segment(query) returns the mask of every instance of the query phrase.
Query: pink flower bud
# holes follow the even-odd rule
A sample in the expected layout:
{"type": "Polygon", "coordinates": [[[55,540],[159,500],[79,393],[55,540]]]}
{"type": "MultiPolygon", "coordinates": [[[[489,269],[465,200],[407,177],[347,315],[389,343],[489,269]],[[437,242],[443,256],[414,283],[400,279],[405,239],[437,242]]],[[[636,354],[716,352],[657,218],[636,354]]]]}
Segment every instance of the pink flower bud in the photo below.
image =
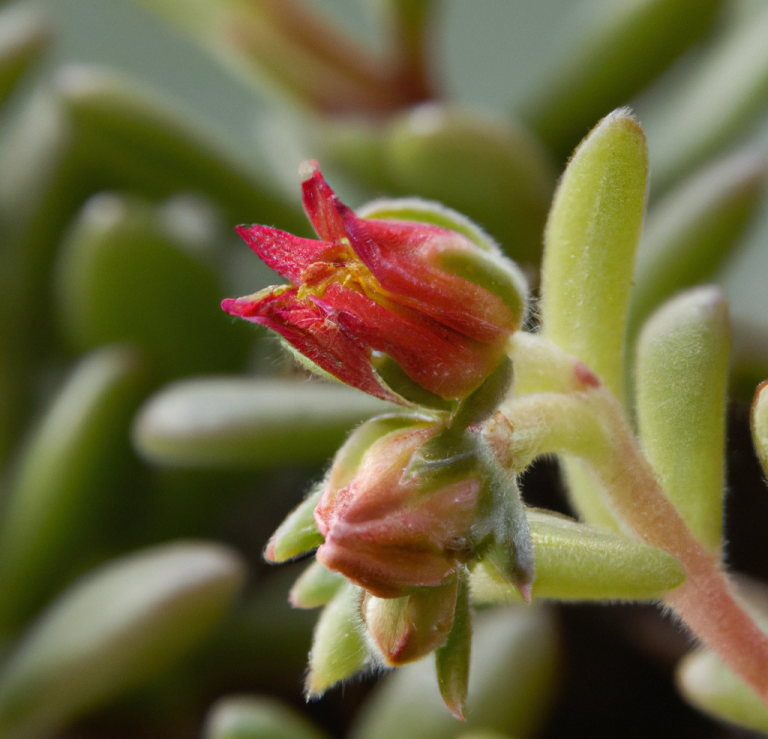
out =
{"type": "Polygon", "coordinates": [[[504,353],[507,337],[519,327],[525,310],[524,284],[516,269],[499,255],[483,249],[461,233],[426,223],[359,218],[336,197],[313,161],[304,169],[303,196],[305,210],[321,240],[304,239],[264,226],[238,227],[238,232],[265,263],[292,283],[288,286],[271,288],[243,298],[224,300],[223,310],[273,329],[320,370],[364,391],[392,401],[403,402],[378,376],[371,362],[373,353],[390,356],[412,381],[443,399],[464,399],[492,372],[504,353]]]}
{"type": "Polygon", "coordinates": [[[436,425],[419,425],[387,433],[368,447],[351,479],[340,489],[328,484],[315,511],[315,520],[325,540],[317,552],[317,559],[329,569],[339,572],[374,595],[385,599],[408,595],[415,588],[442,586],[451,580],[471,554],[470,530],[475,520],[483,482],[475,470],[426,480],[417,473],[404,482],[404,471],[415,452],[440,430],[436,425]]]}

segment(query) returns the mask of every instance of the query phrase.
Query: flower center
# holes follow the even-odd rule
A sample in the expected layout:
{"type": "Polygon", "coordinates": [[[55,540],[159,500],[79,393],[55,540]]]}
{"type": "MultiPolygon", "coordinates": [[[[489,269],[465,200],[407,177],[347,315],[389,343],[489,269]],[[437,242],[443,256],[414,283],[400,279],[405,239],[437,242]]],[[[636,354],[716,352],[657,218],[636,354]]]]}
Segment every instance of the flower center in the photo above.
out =
{"type": "Polygon", "coordinates": [[[365,295],[374,301],[386,294],[376,278],[354,252],[348,240],[344,238],[334,243],[324,260],[312,263],[303,271],[297,297],[302,299],[310,295],[321,299],[331,284],[338,283],[343,287],[365,295]]]}

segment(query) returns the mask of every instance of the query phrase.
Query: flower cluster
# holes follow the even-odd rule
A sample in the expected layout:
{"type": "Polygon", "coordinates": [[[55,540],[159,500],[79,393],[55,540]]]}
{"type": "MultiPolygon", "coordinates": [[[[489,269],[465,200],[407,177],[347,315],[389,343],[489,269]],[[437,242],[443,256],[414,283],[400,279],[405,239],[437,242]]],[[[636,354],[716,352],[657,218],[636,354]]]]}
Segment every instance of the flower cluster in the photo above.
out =
{"type": "MultiPolygon", "coordinates": [[[[358,593],[355,617],[365,626],[373,661],[395,666],[447,648],[459,653],[437,662],[459,673],[440,680],[440,685],[465,686],[469,650],[467,574],[481,560],[529,599],[533,575],[532,544],[513,473],[497,458],[483,431],[512,384],[512,367],[505,350],[508,339],[525,318],[525,284],[516,267],[483,238],[471,239],[464,220],[439,206],[411,201],[401,210],[390,202],[386,217],[360,217],[339,201],[313,162],[303,168],[303,207],[321,240],[303,239],[262,225],[238,228],[251,249],[291,283],[222,303],[227,312],[274,329],[311,368],[373,395],[409,407],[408,412],[374,418],[357,429],[339,451],[325,480],[275,533],[264,555],[276,563],[315,549],[318,566],[343,577],[358,593]],[[394,220],[390,215],[399,211],[419,220],[394,220]]],[[[457,716],[463,716],[465,690],[443,689],[444,700],[457,716]]],[[[322,688],[339,677],[334,671],[332,678],[313,681],[322,688]]]]}

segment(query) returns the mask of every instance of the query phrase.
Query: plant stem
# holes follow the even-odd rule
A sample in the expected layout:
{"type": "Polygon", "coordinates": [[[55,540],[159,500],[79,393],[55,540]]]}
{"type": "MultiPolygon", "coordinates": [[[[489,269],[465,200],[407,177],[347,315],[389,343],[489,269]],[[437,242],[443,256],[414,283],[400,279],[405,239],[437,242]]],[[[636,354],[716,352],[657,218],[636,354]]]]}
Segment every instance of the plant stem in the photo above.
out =
{"type": "MultiPolygon", "coordinates": [[[[667,595],[665,600],[699,640],[713,650],[768,706],[768,640],[739,604],[717,558],[698,542],[659,485],[637,442],[619,402],[605,386],[599,384],[579,360],[572,356],[570,379],[563,374],[566,354],[552,345],[552,354],[558,361],[549,363],[557,372],[539,372],[537,385],[562,392],[537,392],[511,398],[500,408],[512,424],[512,452],[517,469],[527,465],[537,455],[551,452],[583,459],[614,514],[628,532],[676,557],[686,570],[686,582],[667,595]],[[584,379],[580,387],[572,382],[574,377],[584,379]]],[[[522,364],[530,390],[533,367],[522,364]]]]}

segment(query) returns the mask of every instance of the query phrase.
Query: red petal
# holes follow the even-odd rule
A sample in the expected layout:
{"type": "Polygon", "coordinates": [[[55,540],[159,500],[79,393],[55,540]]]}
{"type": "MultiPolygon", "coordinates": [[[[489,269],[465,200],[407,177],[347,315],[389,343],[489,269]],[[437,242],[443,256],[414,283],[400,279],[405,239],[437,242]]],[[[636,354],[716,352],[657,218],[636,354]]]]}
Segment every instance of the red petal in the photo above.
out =
{"type": "Polygon", "coordinates": [[[307,175],[302,181],[303,201],[304,209],[317,234],[325,241],[337,241],[347,237],[344,221],[344,215],[352,213],[350,209],[339,201],[336,195],[324,179],[315,159],[302,165],[302,173],[307,175]]]}
{"type": "Polygon", "coordinates": [[[401,402],[398,398],[381,385],[371,366],[368,351],[355,337],[351,335],[321,307],[309,300],[299,300],[296,288],[277,287],[238,299],[228,299],[222,302],[222,308],[229,313],[274,330],[298,351],[323,370],[347,384],[388,401],[401,402]]]}
{"type": "Polygon", "coordinates": [[[296,285],[300,285],[302,272],[312,264],[326,258],[333,245],[323,241],[298,237],[274,228],[258,225],[237,226],[236,231],[256,254],[273,270],[296,285]]]}
{"type": "Polygon", "coordinates": [[[499,356],[499,346],[480,344],[463,335],[409,309],[393,303],[384,306],[361,294],[333,283],[326,291],[322,301],[337,310],[339,323],[363,344],[390,355],[415,382],[443,398],[453,399],[466,397],[492,369],[499,356]]]}

